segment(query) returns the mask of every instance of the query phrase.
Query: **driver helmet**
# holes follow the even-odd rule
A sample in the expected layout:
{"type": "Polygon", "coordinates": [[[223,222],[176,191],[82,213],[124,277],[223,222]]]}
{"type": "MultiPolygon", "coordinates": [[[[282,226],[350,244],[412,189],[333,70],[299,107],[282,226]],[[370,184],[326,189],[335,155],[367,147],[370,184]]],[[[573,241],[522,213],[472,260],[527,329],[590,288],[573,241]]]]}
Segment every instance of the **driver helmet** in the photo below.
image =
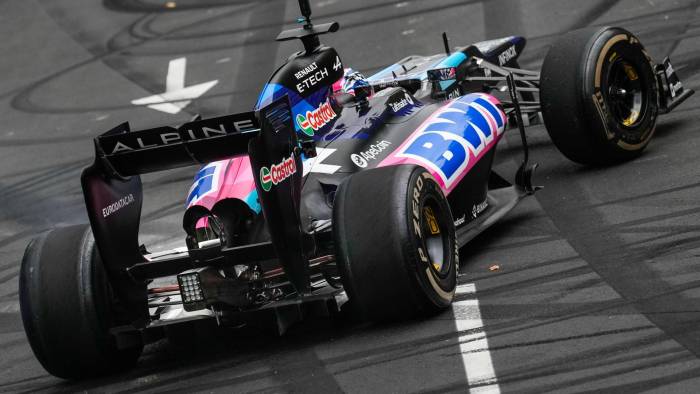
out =
{"type": "Polygon", "coordinates": [[[336,82],[333,86],[333,93],[347,93],[355,96],[355,89],[362,87],[369,87],[371,86],[369,82],[365,76],[361,73],[350,68],[345,68],[343,77],[336,82]]]}

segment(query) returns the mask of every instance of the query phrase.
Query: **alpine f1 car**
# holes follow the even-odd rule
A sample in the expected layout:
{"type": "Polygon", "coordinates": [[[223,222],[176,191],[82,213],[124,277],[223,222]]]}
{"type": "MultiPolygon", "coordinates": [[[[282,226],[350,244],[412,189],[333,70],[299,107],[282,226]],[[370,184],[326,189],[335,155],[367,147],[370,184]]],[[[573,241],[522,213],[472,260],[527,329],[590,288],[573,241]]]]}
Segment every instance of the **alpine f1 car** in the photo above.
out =
{"type": "Polygon", "coordinates": [[[521,37],[509,37],[452,49],[443,33],[444,53],[431,56],[409,56],[368,78],[346,70],[336,49],[321,45],[319,35],[338,31],[338,23],[312,25],[308,0],[300,0],[302,27],[280,33],[278,40],[300,40],[305,49],[292,55],[271,77],[264,87],[254,111],[207,119],[196,119],[181,126],[131,131],[127,122],[95,138],[95,162],[83,171],[81,179],[90,225],[58,228],[31,241],[24,255],[20,278],[21,313],[28,338],[37,359],[54,376],[75,379],[113,372],[136,364],[146,341],[169,325],[183,325],[197,319],[215,319],[220,326],[269,321],[281,331],[308,314],[334,314],[346,302],[369,320],[383,321],[430,315],[449,308],[455,294],[460,248],[511,210],[523,198],[537,191],[531,181],[534,165],[529,164],[525,123],[541,117],[553,142],[565,156],[578,163],[598,165],[629,160],[641,154],[653,136],[658,115],[669,112],[694,93],[682,85],[668,59],[656,65],[633,34],[621,28],[588,28],[564,35],[550,48],[540,72],[524,70],[517,63],[527,41],[521,37]],[[182,223],[187,248],[152,254],[138,241],[143,189],[139,174],[204,163],[189,191],[182,223]],[[524,159],[512,183],[492,170],[496,148],[510,122],[522,137],[524,159]]]}

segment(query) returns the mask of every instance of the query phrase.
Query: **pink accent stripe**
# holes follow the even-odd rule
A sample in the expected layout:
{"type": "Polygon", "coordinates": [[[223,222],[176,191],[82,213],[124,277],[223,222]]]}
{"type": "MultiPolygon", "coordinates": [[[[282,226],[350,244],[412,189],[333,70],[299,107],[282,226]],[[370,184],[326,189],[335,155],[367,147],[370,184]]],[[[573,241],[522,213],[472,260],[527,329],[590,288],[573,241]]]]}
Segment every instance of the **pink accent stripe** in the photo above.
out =
{"type": "MultiPolygon", "coordinates": [[[[481,111],[492,127],[491,131],[494,137],[490,142],[486,144],[480,153],[476,156],[468,149],[469,160],[466,167],[448,187],[446,185],[440,174],[428,167],[422,162],[410,157],[404,157],[398,156],[414,138],[418,134],[422,133],[426,127],[434,121],[445,109],[453,104],[458,98],[447,102],[447,103],[439,108],[432,114],[396,149],[388,156],[378,164],[378,167],[406,164],[415,164],[424,167],[427,171],[431,173],[446,194],[451,193],[454,189],[469,172],[479,160],[494,147],[495,147],[502,137],[506,121],[504,114],[501,115],[504,124],[504,128],[499,129],[495,120],[491,114],[481,111]]],[[[495,97],[484,94],[474,94],[473,100],[480,97],[485,99],[496,106],[501,103],[495,97]]],[[[468,105],[472,108],[478,109],[470,104],[472,102],[460,102],[468,105]]]]}

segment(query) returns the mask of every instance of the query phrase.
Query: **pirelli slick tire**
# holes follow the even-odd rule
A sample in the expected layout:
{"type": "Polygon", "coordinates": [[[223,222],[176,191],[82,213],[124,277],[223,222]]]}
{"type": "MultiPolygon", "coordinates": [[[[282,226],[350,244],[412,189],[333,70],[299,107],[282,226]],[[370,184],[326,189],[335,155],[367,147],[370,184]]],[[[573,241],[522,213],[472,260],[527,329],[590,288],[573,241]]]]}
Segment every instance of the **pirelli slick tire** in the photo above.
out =
{"type": "Polygon", "coordinates": [[[556,147],[569,159],[582,164],[603,165],[625,161],[637,157],[646,147],[654,134],[658,112],[658,89],[651,61],[638,38],[624,29],[608,27],[583,29],[566,34],[555,42],[545,58],[541,74],[540,98],[545,126],[556,147]]]}
{"type": "Polygon", "coordinates": [[[21,314],[26,334],[34,354],[45,369],[51,374],[61,378],[74,380],[117,372],[134,365],[142,352],[143,346],[140,342],[125,349],[119,349],[109,330],[113,325],[112,302],[111,292],[89,226],[79,225],[54,230],[33,240],[26,249],[21,266],[19,290],[21,314]]]}
{"type": "Polygon", "coordinates": [[[366,318],[376,321],[395,321],[434,314],[451,306],[455,291],[458,265],[458,249],[452,216],[447,200],[433,177],[422,167],[402,165],[372,169],[352,175],[339,186],[334,200],[333,225],[337,259],[342,281],[351,303],[366,318]]]}

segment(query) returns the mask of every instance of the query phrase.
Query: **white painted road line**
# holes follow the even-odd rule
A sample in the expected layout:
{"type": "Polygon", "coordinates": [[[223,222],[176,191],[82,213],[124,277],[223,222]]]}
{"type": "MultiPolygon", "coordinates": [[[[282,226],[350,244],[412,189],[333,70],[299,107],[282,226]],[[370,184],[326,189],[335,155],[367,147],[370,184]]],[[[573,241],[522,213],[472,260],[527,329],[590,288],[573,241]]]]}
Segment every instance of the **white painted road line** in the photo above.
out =
{"type": "MultiPolygon", "coordinates": [[[[463,335],[458,338],[464,367],[471,393],[490,393],[497,394],[501,392],[498,384],[490,352],[488,350],[488,341],[484,331],[471,334],[463,335]]],[[[455,320],[456,328],[459,332],[483,328],[478,299],[465,300],[452,303],[455,320]]],[[[471,283],[457,286],[457,294],[475,294],[477,288],[471,283]]]]}
{"type": "Polygon", "coordinates": [[[474,294],[476,291],[475,285],[472,283],[464,283],[466,284],[457,285],[456,288],[456,295],[461,295],[474,294]]]}
{"type": "Polygon", "coordinates": [[[186,61],[186,57],[170,60],[166,80],[166,91],[163,93],[142,98],[130,101],[132,104],[139,106],[146,105],[150,108],[155,110],[172,114],[177,114],[195,99],[203,95],[217,84],[219,80],[214,80],[199,84],[185,87],[186,61]]]}
{"type": "Polygon", "coordinates": [[[0,313],[18,313],[20,310],[19,303],[16,301],[12,301],[8,302],[4,302],[0,303],[0,313]]]}

